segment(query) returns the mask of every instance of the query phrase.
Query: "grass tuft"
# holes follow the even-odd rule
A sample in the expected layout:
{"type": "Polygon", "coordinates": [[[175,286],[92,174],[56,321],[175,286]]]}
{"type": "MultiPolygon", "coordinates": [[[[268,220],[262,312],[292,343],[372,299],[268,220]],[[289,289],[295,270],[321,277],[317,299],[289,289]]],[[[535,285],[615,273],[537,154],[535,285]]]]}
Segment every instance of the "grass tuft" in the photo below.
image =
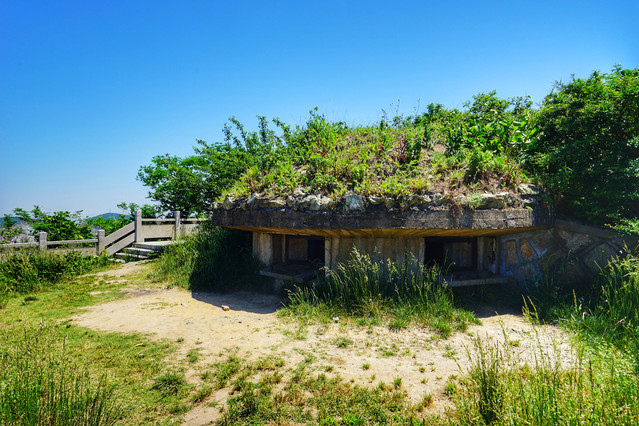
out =
{"type": "Polygon", "coordinates": [[[405,328],[412,323],[429,326],[445,337],[456,331],[465,330],[469,324],[477,321],[472,313],[456,307],[453,301],[452,293],[445,283],[439,269],[425,266],[412,257],[401,263],[375,261],[368,255],[354,250],[347,261],[339,265],[328,277],[316,284],[309,287],[297,287],[289,293],[289,305],[281,311],[283,316],[291,316],[304,321],[318,320],[322,322],[329,322],[331,318],[354,316],[356,324],[362,318],[381,323],[386,322],[391,329],[396,330],[405,328]]]}

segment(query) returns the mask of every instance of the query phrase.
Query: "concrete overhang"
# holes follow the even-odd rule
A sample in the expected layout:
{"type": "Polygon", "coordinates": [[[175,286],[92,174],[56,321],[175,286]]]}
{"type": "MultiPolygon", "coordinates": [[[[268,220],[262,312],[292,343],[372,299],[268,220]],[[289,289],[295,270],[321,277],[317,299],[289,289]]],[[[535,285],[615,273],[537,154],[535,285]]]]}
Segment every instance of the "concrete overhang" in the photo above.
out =
{"type": "Polygon", "coordinates": [[[538,205],[533,208],[516,208],[476,210],[462,209],[420,210],[419,209],[393,210],[380,209],[371,211],[357,212],[322,211],[318,212],[292,210],[287,208],[273,209],[214,209],[210,214],[211,223],[220,226],[258,232],[277,233],[281,234],[356,237],[366,237],[403,236],[408,237],[431,236],[477,236],[506,234],[546,228],[553,226],[553,216],[543,205],[538,205]]]}

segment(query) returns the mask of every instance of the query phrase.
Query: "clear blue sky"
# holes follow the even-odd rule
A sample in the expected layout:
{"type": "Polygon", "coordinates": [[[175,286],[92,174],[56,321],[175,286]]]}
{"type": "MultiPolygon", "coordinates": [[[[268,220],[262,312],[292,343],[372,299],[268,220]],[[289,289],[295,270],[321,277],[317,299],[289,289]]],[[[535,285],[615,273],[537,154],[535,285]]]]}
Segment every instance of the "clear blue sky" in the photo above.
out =
{"type": "Polygon", "coordinates": [[[453,1],[447,2],[307,1],[26,1],[0,0],[0,214],[39,205],[46,210],[83,210],[86,216],[115,210],[119,201],[145,203],[147,191],[135,177],[140,166],[148,164],[153,156],[168,153],[181,156],[191,155],[195,139],[222,141],[222,126],[231,115],[255,129],[257,115],[280,118],[290,124],[304,124],[308,111],[316,106],[330,119],[365,125],[379,120],[382,108],[393,111],[399,98],[400,112],[407,114],[432,102],[459,108],[476,93],[496,90],[501,97],[529,95],[538,103],[557,80],[588,76],[592,70],[609,71],[616,62],[629,69],[639,66],[639,1],[453,1]]]}

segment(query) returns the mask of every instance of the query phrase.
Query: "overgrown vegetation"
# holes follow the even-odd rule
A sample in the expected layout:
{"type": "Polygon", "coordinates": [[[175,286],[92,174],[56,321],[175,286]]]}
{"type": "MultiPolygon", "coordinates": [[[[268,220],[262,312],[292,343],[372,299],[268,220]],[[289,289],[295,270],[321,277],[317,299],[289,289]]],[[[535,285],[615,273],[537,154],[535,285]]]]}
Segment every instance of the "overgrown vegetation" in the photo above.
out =
{"type": "Polygon", "coordinates": [[[348,260],[340,265],[325,278],[309,287],[297,287],[289,293],[289,304],[281,313],[301,319],[329,321],[334,317],[351,317],[369,324],[385,324],[393,329],[405,328],[411,324],[425,325],[434,329],[445,338],[454,331],[465,330],[468,325],[477,321],[472,313],[455,306],[451,290],[447,288],[440,270],[436,267],[427,267],[413,259],[408,259],[403,263],[375,261],[368,255],[354,250],[348,260]]]}
{"type": "Polygon", "coordinates": [[[0,347],[0,413],[0,424],[91,425],[114,425],[122,415],[122,409],[105,377],[92,378],[86,368],[78,364],[65,348],[64,342],[51,327],[42,325],[32,328],[26,328],[18,339],[10,342],[5,338],[0,347]]]}
{"type": "Polygon", "coordinates": [[[259,289],[262,283],[258,273],[260,265],[252,256],[252,235],[248,232],[217,227],[204,222],[196,233],[185,237],[180,244],[169,245],[155,263],[152,278],[158,281],[165,281],[186,289],[195,290],[222,291],[238,290],[246,287],[248,282],[252,283],[254,289],[259,289]]]}
{"type": "Polygon", "coordinates": [[[258,131],[249,132],[233,117],[224,129],[225,141],[211,145],[199,140],[196,155],[183,159],[169,156],[155,157],[152,164],[141,168],[138,178],[151,189],[149,196],[161,203],[164,208],[200,212],[206,211],[226,194],[247,196],[256,193],[272,197],[287,196],[297,187],[336,198],[350,191],[364,195],[382,195],[397,199],[413,194],[434,192],[448,196],[458,193],[512,190],[521,182],[539,182],[550,190],[561,213],[599,225],[621,225],[626,232],[636,232],[636,227],[622,225],[639,218],[639,70],[625,70],[618,66],[608,74],[596,72],[586,79],[572,78],[568,83],[559,83],[537,108],[529,98],[500,99],[495,92],[477,94],[462,110],[448,109],[438,104],[429,104],[425,113],[413,116],[384,116],[377,125],[351,127],[342,122],[330,122],[314,109],[305,125],[293,127],[275,119],[273,130],[264,116],[259,118],[258,131]]]}
{"type": "Polygon", "coordinates": [[[61,254],[50,251],[41,251],[37,249],[22,249],[0,255],[0,298],[6,297],[7,293],[27,293],[41,290],[47,286],[61,281],[111,264],[111,260],[107,257],[85,256],[77,251],[71,251],[61,254]]]}
{"type": "Polygon", "coordinates": [[[455,408],[449,420],[455,424],[636,424],[639,420],[639,316],[639,253],[633,251],[628,256],[611,259],[601,270],[598,278],[589,285],[583,283],[578,287],[547,278],[543,287],[528,295],[523,309],[535,308],[533,321],[543,320],[557,322],[575,335],[574,348],[567,356],[561,356],[560,341],[553,348],[543,350],[539,335],[533,362],[526,362],[507,340],[504,344],[477,340],[469,355],[472,365],[460,391],[454,398],[455,408]]]}
{"type": "Polygon", "coordinates": [[[529,167],[540,175],[545,184],[555,192],[558,207],[565,212],[597,224],[616,222],[624,218],[635,218],[639,216],[639,69],[625,71],[618,66],[609,75],[595,72],[587,79],[574,78],[568,83],[557,83],[554,89],[545,99],[535,118],[535,125],[539,130],[539,137],[532,141],[526,153],[530,156],[529,167]]]}
{"type": "Polygon", "coordinates": [[[288,367],[282,359],[270,360],[264,358],[251,362],[236,355],[229,355],[226,360],[216,363],[215,368],[208,378],[216,388],[230,386],[233,390],[226,409],[222,410],[222,417],[217,423],[221,425],[289,423],[336,424],[339,418],[343,424],[422,424],[423,415],[420,411],[424,408],[423,404],[411,404],[400,381],[394,385],[381,382],[376,386],[365,387],[350,384],[339,376],[314,371],[312,359],[308,358],[297,365],[288,367]]]}
{"type": "Polygon", "coordinates": [[[454,398],[455,409],[447,420],[453,424],[528,424],[545,425],[568,424],[636,424],[639,420],[639,391],[636,374],[628,358],[605,345],[594,348],[574,352],[572,357],[562,360],[556,347],[554,354],[537,347],[532,363],[523,361],[519,352],[510,345],[477,340],[471,359],[472,365],[464,386],[454,398]]]}

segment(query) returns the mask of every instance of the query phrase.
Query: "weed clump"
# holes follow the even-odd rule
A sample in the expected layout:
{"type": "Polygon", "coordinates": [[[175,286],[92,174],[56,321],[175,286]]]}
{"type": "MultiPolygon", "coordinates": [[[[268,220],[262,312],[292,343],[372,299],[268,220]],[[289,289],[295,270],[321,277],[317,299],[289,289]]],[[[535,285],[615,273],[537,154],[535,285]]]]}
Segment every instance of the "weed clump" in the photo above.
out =
{"type": "Polygon", "coordinates": [[[256,284],[258,290],[263,283],[259,278],[260,263],[253,258],[252,251],[252,238],[250,232],[217,227],[204,222],[195,234],[183,238],[182,243],[168,246],[155,263],[151,277],[157,281],[167,281],[179,287],[192,290],[202,290],[215,291],[236,290],[243,286],[246,278],[251,276],[251,282],[256,284]]]}
{"type": "Polygon", "coordinates": [[[74,364],[72,356],[66,352],[65,343],[47,326],[41,325],[37,327],[25,329],[23,335],[11,342],[3,342],[0,351],[0,424],[32,424],[65,425],[73,424],[108,425],[115,424],[121,416],[122,408],[117,404],[112,387],[108,384],[105,376],[95,379],[86,371],[74,364]]]}
{"type": "Polygon", "coordinates": [[[14,293],[24,294],[40,290],[48,285],[56,283],[68,278],[86,273],[98,268],[111,264],[111,260],[107,257],[85,256],[75,250],[63,254],[59,254],[48,251],[42,251],[34,249],[27,250],[15,250],[0,257],[0,295],[14,293]]]}
{"type": "Polygon", "coordinates": [[[499,344],[475,340],[474,353],[470,356],[471,366],[465,385],[454,398],[455,409],[447,419],[452,424],[635,424],[639,421],[639,390],[636,385],[637,377],[628,359],[607,345],[594,349],[573,352],[568,361],[562,360],[555,345],[553,354],[544,350],[538,342],[533,361],[529,362],[520,357],[521,353],[507,343],[499,344]]]}
{"type": "Polygon", "coordinates": [[[283,314],[307,320],[313,318],[327,320],[334,317],[354,316],[387,323],[393,329],[398,330],[414,322],[432,327],[444,337],[457,330],[463,330],[471,323],[477,321],[471,312],[455,307],[452,294],[438,268],[425,266],[413,258],[407,258],[406,262],[375,261],[369,255],[353,250],[349,259],[340,265],[325,278],[310,287],[297,287],[289,293],[290,304],[283,310],[283,314]]]}

